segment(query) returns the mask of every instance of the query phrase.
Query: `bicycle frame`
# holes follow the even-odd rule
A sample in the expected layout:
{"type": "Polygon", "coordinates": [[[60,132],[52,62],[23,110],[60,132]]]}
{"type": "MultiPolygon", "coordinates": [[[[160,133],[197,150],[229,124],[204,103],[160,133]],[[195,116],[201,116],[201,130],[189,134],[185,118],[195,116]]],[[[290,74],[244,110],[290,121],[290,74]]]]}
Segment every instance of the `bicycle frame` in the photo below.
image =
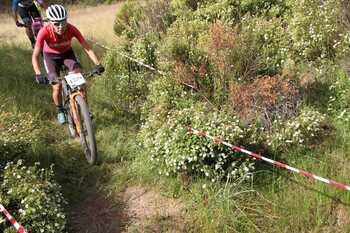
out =
{"type": "Polygon", "coordinates": [[[63,97],[64,98],[64,103],[69,103],[69,109],[66,111],[70,111],[71,114],[73,118],[73,120],[75,127],[75,131],[79,137],[81,133],[81,126],[78,112],[78,108],[75,100],[77,96],[82,96],[85,100],[86,98],[85,89],[83,86],[79,86],[73,89],[72,90],[66,82],[62,82],[62,85],[66,85],[66,87],[61,87],[63,88],[67,88],[68,94],[67,92],[67,96],[63,97]]]}

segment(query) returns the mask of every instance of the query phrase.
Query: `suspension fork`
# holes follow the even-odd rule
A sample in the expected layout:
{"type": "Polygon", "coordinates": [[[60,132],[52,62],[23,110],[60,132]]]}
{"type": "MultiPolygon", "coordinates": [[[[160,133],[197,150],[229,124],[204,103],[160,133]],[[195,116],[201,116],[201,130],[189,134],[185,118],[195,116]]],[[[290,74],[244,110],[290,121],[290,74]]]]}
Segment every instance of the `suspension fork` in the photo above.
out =
{"type": "Polygon", "coordinates": [[[79,90],[71,94],[70,95],[70,107],[72,115],[73,120],[75,125],[75,129],[78,136],[80,136],[81,132],[81,126],[80,117],[78,112],[78,108],[76,100],[75,100],[77,96],[82,96],[85,100],[86,98],[85,91],[83,90],[79,90]]]}

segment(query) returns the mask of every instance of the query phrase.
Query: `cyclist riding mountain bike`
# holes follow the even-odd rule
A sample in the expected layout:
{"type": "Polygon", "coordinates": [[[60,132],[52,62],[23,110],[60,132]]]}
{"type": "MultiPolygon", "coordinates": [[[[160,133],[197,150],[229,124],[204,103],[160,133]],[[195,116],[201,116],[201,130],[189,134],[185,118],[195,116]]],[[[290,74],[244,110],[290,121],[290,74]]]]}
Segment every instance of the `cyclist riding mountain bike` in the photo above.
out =
{"type": "Polygon", "coordinates": [[[77,28],[71,24],[67,22],[67,10],[61,5],[52,5],[47,8],[46,13],[50,23],[44,26],[39,32],[32,56],[32,63],[35,74],[36,81],[40,84],[47,84],[49,82],[52,86],[53,94],[52,92],[53,101],[57,108],[58,113],[57,117],[60,124],[64,124],[66,121],[61,100],[61,92],[62,84],[58,81],[59,73],[59,68],[63,65],[68,68],[69,72],[79,73],[81,66],[76,57],[72,49],[71,44],[73,37],[77,39],[84,49],[88,56],[95,65],[95,71],[98,75],[104,72],[104,68],[101,64],[96,55],[77,28]],[[41,74],[39,62],[39,58],[43,48],[43,55],[44,63],[47,74],[47,78],[41,74]]]}
{"type": "Polygon", "coordinates": [[[46,9],[47,8],[47,4],[42,0],[12,0],[12,14],[17,27],[21,27],[22,25],[18,20],[18,15],[20,16],[24,24],[27,25],[26,29],[26,33],[31,43],[32,47],[34,47],[35,41],[35,39],[30,27],[33,19],[37,18],[41,18],[41,16],[37,7],[34,2],[35,1],[42,7],[46,9]]]}

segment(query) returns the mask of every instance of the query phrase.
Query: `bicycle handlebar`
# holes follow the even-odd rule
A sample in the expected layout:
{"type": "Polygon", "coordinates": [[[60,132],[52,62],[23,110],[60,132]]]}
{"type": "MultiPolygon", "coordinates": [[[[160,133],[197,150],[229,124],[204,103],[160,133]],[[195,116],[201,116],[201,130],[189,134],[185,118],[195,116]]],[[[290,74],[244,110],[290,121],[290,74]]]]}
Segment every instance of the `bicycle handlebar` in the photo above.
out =
{"type": "Polygon", "coordinates": [[[94,76],[99,75],[96,70],[93,70],[93,71],[85,73],[82,73],[83,76],[87,78],[93,77],[94,76]]]}
{"type": "MultiPolygon", "coordinates": [[[[93,71],[82,73],[81,73],[83,77],[87,79],[97,75],[99,75],[96,70],[93,70],[93,71]]],[[[64,76],[60,76],[59,78],[58,76],[58,80],[63,80],[64,78],[64,76]]],[[[49,80],[47,85],[50,85],[51,84],[49,80]]],[[[46,76],[44,77],[48,80],[46,76]]]]}

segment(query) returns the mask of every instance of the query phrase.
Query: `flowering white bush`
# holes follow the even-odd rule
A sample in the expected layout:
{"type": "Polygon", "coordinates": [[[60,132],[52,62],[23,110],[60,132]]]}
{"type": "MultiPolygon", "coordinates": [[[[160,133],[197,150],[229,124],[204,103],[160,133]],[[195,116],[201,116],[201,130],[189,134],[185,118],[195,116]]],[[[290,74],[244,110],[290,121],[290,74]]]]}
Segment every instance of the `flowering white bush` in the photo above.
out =
{"type": "Polygon", "coordinates": [[[198,104],[197,106],[174,111],[168,114],[166,123],[156,129],[152,126],[158,122],[151,116],[143,126],[140,135],[143,145],[149,154],[150,158],[159,169],[159,174],[167,176],[184,172],[191,174],[199,174],[205,176],[213,182],[226,178],[237,178],[249,174],[254,168],[254,162],[245,156],[234,152],[224,145],[216,145],[212,140],[194,135],[188,132],[187,126],[191,126],[211,133],[216,136],[226,139],[234,143],[241,144],[248,137],[247,133],[240,125],[240,120],[222,112],[210,112],[206,111],[204,106],[198,104]]]}
{"type": "Polygon", "coordinates": [[[298,117],[291,119],[286,122],[275,120],[274,125],[274,129],[271,134],[267,138],[267,144],[277,151],[290,148],[292,145],[295,148],[300,147],[304,147],[308,145],[312,142],[317,139],[322,138],[324,132],[322,126],[326,124],[326,115],[322,114],[317,111],[310,109],[303,109],[298,117]]]}
{"type": "Polygon", "coordinates": [[[297,60],[301,60],[309,62],[320,62],[324,59],[334,60],[334,58],[349,53],[350,32],[344,31],[339,20],[341,15],[341,1],[337,0],[326,0],[322,1],[316,0],[302,0],[304,1],[289,0],[290,7],[292,10],[292,14],[288,21],[288,27],[289,35],[293,41],[294,56],[297,60]]]}
{"type": "MultiPolygon", "coordinates": [[[[48,169],[39,168],[37,163],[35,166],[29,167],[23,165],[21,159],[16,163],[10,162],[5,167],[1,185],[0,198],[0,203],[7,207],[13,216],[26,228],[30,228],[30,232],[34,232],[38,233],[42,232],[49,233],[56,233],[63,232],[66,222],[66,218],[63,209],[65,201],[61,193],[61,187],[54,181],[53,177],[54,175],[52,167],[48,169]]],[[[5,226],[0,226],[0,230],[5,230],[1,228],[5,226]]]]}
{"type": "Polygon", "coordinates": [[[34,143],[38,140],[39,136],[39,132],[35,118],[31,115],[27,113],[20,113],[6,112],[0,108],[0,155],[1,153],[0,161],[0,165],[11,159],[16,155],[24,153],[34,143]]]}

